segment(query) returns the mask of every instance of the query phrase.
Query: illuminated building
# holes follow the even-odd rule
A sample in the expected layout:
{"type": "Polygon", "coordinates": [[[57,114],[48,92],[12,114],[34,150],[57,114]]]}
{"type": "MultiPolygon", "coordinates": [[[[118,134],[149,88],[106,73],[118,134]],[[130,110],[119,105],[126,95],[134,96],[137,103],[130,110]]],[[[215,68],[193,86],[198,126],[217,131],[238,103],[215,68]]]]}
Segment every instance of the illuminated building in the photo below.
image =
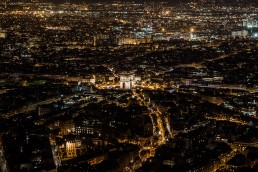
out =
{"type": "Polygon", "coordinates": [[[73,120],[69,120],[67,121],[61,121],[59,122],[60,130],[60,134],[63,135],[68,135],[70,133],[74,132],[74,124],[73,120]]]}
{"type": "Polygon", "coordinates": [[[74,139],[70,138],[70,139],[65,141],[62,145],[59,146],[59,151],[60,149],[59,156],[64,160],[71,159],[77,157],[77,151],[79,151],[81,149],[82,145],[81,141],[75,138],[74,139]]]}
{"type": "Polygon", "coordinates": [[[0,29],[0,38],[6,38],[7,35],[6,32],[0,29]]]}
{"type": "Polygon", "coordinates": [[[237,37],[235,36],[243,37],[248,36],[249,32],[248,34],[248,31],[244,30],[240,31],[234,31],[231,33],[232,37],[237,37]]]}
{"type": "Polygon", "coordinates": [[[135,82],[139,81],[142,79],[139,77],[137,77],[133,74],[127,73],[123,73],[121,74],[120,75],[120,88],[123,89],[130,89],[134,88],[135,82]]]}
{"type": "Polygon", "coordinates": [[[21,84],[22,87],[28,87],[29,85],[27,81],[25,80],[26,81],[22,81],[21,84]]]}
{"type": "Polygon", "coordinates": [[[74,141],[67,141],[65,144],[66,157],[69,158],[73,158],[77,156],[76,151],[76,142],[74,141]]]}
{"type": "Polygon", "coordinates": [[[252,20],[247,20],[243,21],[243,27],[252,28],[257,28],[258,26],[258,21],[252,20]]]}
{"type": "Polygon", "coordinates": [[[75,120],[75,124],[74,129],[76,135],[84,134],[94,136],[100,136],[102,133],[102,121],[98,119],[94,119],[90,118],[89,120],[88,118],[86,119],[75,120]]]}
{"type": "Polygon", "coordinates": [[[131,38],[125,38],[123,39],[122,40],[122,44],[136,45],[137,43],[137,39],[131,38]]]}
{"type": "Polygon", "coordinates": [[[99,155],[101,156],[98,156],[88,160],[88,163],[91,165],[99,164],[101,162],[107,159],[108,158],[104,155],[99,155]]]}
{"type": "Polygon", "coordinates": [[[93,41],[93,45],[94,47],[98,44],[97,43],[96,44],[97,40],[96,36],[94,36],[93,41]]]}

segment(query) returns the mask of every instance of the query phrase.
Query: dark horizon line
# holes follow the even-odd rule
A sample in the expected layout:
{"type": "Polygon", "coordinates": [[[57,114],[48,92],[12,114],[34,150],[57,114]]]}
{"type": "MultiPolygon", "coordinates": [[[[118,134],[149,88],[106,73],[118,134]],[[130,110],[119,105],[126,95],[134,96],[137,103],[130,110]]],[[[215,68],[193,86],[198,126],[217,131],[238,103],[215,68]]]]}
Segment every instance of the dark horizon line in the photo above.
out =
{"type": "MultiPolygon", "coordinates": [[[[154,2],[158,3],[159,2],[176,3],[182,3],[193,2],[197,2],[201,0],[160,0],[162,1],[158,0],[38,0],[38,2],[45,2],[62,3],[68,2],[71,3],[83,3],[88,2],[92,3],[107,2],[138,2],[136,3],[142,2],[140,3],[149,2],[154,2]]],[[[238,3],[242,2],[249,3],[254,3],[258,4],[257,1],[258,0],[206,0],[206,2],[208,2],[213,3],[211,2],[220,3],[238,3]]],[[[33,0],[9,0],[9,2],[33,2],[33,0]]]]}

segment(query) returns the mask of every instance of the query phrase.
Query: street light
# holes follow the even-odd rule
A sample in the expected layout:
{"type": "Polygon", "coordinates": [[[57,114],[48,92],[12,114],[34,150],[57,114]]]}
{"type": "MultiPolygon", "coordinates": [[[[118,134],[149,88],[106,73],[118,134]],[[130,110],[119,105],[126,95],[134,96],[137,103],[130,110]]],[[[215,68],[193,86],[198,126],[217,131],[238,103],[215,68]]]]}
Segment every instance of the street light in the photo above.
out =
{"type": "Polygon", "coordinates": [[[190,33],[192,33],[196,30],[194,28],[190,28],[190,33]]]}

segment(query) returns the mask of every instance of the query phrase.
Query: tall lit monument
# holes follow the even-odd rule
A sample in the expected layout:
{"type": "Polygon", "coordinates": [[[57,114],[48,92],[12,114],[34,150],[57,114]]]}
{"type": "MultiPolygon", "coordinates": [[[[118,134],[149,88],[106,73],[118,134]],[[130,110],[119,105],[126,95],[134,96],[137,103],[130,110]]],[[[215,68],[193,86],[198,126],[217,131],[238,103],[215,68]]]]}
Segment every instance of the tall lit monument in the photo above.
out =
{"type": "Polygon", "coordinates": [[[135,75],[131,74],[124,73],[120,75],[120,88],[123,89],[130,89],[134,87],[134,76],[135,75]]]}
{"type": "Polygon", "coordinates": [[[93,46],[95,47],[97,44],[97,37],[95,35],[93,38],[93,46]]]}

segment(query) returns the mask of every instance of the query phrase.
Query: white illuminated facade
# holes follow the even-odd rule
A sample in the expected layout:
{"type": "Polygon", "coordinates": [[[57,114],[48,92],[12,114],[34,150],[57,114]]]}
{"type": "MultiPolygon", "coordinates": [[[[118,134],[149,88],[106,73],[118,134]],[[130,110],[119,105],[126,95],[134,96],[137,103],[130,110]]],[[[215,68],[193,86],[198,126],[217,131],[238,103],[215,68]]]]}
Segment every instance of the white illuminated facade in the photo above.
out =
{"type": "Polygon", "coordinates": [[[132,75],[120,75],[120,88],[123,89],[132,89],[134,86],[134,76],[132,75]]]}
{"type": "Polygon", "coordinates": [[[142,79],[139,77],[137,77],[133,74],[127,73],[124,73],[120,74],[120,88],[123,89],[130,89],[134,88],[135,84],[135,82],[139,81],[142,79]]]}
{"type": "Polygon", "coordinates": [[[244,21],[243,22],[243,27],[252,28],[258,28],[258,21],[254,20],[246,20],[244,21]]]}

